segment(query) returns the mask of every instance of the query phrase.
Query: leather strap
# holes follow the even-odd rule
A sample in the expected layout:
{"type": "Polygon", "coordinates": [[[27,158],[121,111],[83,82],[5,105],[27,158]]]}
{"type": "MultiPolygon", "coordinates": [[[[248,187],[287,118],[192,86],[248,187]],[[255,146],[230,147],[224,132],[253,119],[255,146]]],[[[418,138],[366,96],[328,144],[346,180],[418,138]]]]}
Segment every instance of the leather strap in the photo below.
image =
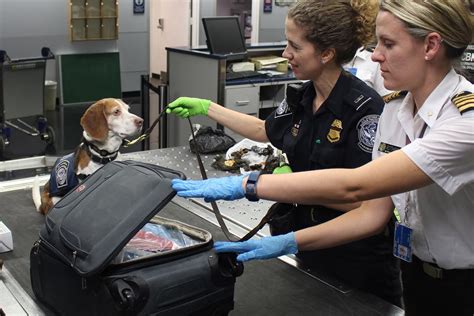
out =
{"type": "MultiPolygon", "coordinates": [[[[262,219],[259,224],[250,231],[243,237],[239,239],[232,235],[228,229],[221,214],[216,202],[214,200],[211,204],[212,209],[219,224],[224,234],[229,241],[245,241],[249,239],[255,235],[265,224],[269,222],[274,215],[275,211],[273,213],[271,208],[267,213],[262,219]]],[[[200,170],[201,174],[203,180],[208,179],[202,160],[199,154],[198,150],[196,150],[196,155],[200,170]]],[[[190,118],[188,118],[190,128],[193,141],[196,142],[190,118]]],[[[275,210],[277,208],[272,208],[275,210]]]]}
{"type": "Polygon", "coordinates": [[[165,114],[168,107],[167,105],[159,114],[158,116],[152,124],[143,134],[136,138],[130,141],[126,139],[123,140],[123,147],[128,147],[134,144],[142,141],[149,137],[149,136],[158,123],[162,116],[165,114]]]}

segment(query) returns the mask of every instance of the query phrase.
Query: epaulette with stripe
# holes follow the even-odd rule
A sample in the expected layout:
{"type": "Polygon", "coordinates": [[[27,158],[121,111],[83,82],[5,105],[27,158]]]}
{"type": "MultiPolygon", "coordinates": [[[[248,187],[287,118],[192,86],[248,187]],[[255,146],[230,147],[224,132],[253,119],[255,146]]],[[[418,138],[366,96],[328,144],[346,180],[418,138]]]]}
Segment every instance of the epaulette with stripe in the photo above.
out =
{"type": "Polygon", "coordinates": [[[457,94],[452,97],[451,100],[456,107],[457,107],[461,114],[463,114],[469,111],[473,111],[474,109],[474,93],[468,91],[464,91],[462,92],[457,94]]]}
{"type": "Polygon", "coordinates": [[[406,95],[409,92],[405,91],[397,91],[390,93],[384,96],[383,97],[384,102],[387,103],[395,99],[397,99],[401,97],[406,95]]]}

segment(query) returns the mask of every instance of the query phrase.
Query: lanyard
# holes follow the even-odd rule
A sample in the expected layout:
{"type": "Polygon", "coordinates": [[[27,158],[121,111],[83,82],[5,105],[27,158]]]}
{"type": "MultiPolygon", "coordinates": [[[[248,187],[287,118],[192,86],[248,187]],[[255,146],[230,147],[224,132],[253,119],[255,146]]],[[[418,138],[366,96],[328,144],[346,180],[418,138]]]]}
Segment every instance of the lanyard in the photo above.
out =
{"type": "MultiPolygon", "coordinates": [[[[405,208],[405,215],[403,220],[404,224],[408,227],[409,209],[408,204],[409,206],[410,200],[414,200],[415,199],[410,199],[411,193],[413,191],[408,191],[410,192],[407,192],[405,208]]],[[[427,128],[427,125],[425,121],[424,124],[422,128],[418,137],[416,138],[423,138],[427,128]]],[[[407,134],[406,136],[406,145],[410,144],[411,142],[407,134]]]]}

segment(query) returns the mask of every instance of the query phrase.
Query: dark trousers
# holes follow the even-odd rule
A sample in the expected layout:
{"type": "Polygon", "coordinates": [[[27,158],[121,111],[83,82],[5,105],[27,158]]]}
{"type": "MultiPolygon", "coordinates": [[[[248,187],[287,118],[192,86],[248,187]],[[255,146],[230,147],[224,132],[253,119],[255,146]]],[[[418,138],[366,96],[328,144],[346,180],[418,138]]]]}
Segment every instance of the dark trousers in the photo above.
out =
{"type": "Polygon", "coordinates": [[[402,262],[403,297],[404,301],[406,315],[454,315],[458,316],[465,315],[474,316],[474,269],[468,270],[446,270],[440,269],[434,265],[422,262],[419,258],[413,257],[413,263],[402,262]]]}
{"type": "MultiPolygon", "coordinates": [[[[337,279],[347,285],[373,294],[397,306],[402,307],[402,287],[400,277],[400,261],[392,255],[393,229],[393,221],[390,221],[384,233],[361,240],[335,247],[313,251],[301,251],[296,255],[307,266],[313,270],[337,279]]],[[[342,212],[317,206],[298,206],[293,212],[294,220],[296,229],[306,228],[326,222],[343,214],[342,212]]]]}

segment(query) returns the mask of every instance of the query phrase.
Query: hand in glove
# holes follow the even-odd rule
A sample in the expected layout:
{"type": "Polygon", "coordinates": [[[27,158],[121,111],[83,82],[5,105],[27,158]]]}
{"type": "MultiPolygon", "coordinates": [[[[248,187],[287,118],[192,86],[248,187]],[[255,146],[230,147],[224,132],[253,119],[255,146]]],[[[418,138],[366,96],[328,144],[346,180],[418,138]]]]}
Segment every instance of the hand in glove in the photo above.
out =
{"type": "Polygon", "coordinates": [[[172,188],[177,192],[178,196],[189,198],[194,197],[204,198],[205,202],[209,202],[222,199],[225,200],[236,200],[244,197],[244,190],[242,184],[244,176],[235,176],[216,178],[212,178],[205,180],[188,180],[172,179],[172,188]]]}
{"type": "Polygon", "coordinates": [[[292,173],[292,169],[291,169],[290,165],[286,164],[284,164],[280,166],[275,168],[272,173],[275,174],[285,174],[292,173]]]}
{"type": "Polygon", "coordinates": [[[247,261],[257,259],[266,259],[275,258],[283,255],[292,254],[296,254],[298,250],[294,232],[291,232],[284,235],[266,237],[256,240],[250,240],[242,242],[214,242],[214,248],[217,253],[224,252],[234,252],[239,253],[236,260],[243,261],[247,261]]]}
{"type": "Polygon", "coordinates": [[[172,113],[182,118],[186,118],[198,115],[208,115],[208,109],[211,103],[210,100],[195,98],[185,97],[180,97],[168,105],[166,112],[168,114],[172,113]]]}

